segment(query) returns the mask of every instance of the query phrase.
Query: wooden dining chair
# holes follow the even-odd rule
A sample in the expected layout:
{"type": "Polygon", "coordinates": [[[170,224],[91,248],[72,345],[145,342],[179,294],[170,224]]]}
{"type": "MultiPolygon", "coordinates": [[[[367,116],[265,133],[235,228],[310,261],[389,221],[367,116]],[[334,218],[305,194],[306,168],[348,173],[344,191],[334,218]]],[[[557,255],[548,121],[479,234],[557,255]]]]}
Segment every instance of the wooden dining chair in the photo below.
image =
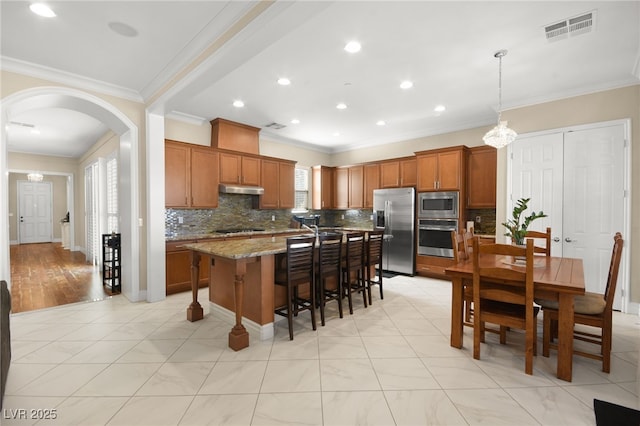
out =
{"type": "Polygon", "coordinates": [[[343,318],[342,298],[343,294],[341,275],[342,247],[343,233],[321,233],[318,238],[319,242],[318,257],[318,262],[316,276],[316,283],[321,320],[321,325],[325,326],[325,306],[327,301],[336,300],[338,304],[340,318],[343,318]],[[332,278],[336,281],[335,288],[329,288],[327,285],[327,280],[332,278]]]}
{"type": "Polygon", "coordinates": [[[367,308],[367,297],[366,284],[364,270],[365,259],[364,244],[364,233],[358,232],[351,232],[346,234],[346,243],[345,258],[342,263],[342,283],[343,289],[348,299],[349,308],[350,314],[353,314],[353,308],[352,293],[362,292],[363,296],[364,307],[367,308]]]}
{"type": "Polygon", "coordinates": [[[287,291],[287,298],[286,305],[275,309],[275,313],[287,317],[290,340],[293,340],[293,317],[298,315],[298,313],[307,310],[311,312],[312,329],[316,331],[315,310],[316,305],[315,298],[314,268],[315,260],[315,246],[316,236],[310,236],[308,237],[301,236],[287,238],[286,243],[287,248],[286,261],[287,262],[286,269],[276,269],[274,282],[277,285],[285,286],[287,291]],[[308,284],[309,288],[307,298],[299,291],[299,287],[308,284]]]}
{"type": "MultiPolygon", "coordinates": [[[[512,245],[496,244],[479,244],[479,237],[474,237],[473,242],[473,302],[474,342],[473,355],[475,359],[480,359],[480,343],[485,341],[485,322],[498,324],[502,327],[516,328],[525,330],[525,373],[531,375],[533,371],[533,359],[536,336],[536,324],[534,312],[533,255],[533,241],[528,240],[525,248],[512,245]],[[488,259],[482,255],[501,255],[506,257],[500,258],[492,257],[488,259]],[[520,266],[516,257],[521,257],[525,260],[520,266]]],[[[503,343],[503,333],[501,333],[501,343],[503,343]]]]}
{"type": "MultiPolygon", "coordinates": [[[[456,231],[451,231],[451,235],[453,251],[453,260],[456,264],[469,258],[466,238],[471,234],[466,231],[463,233],[459,233],[456,231]]],[[[471,320],[472,313],[473,293],[470,285],[464,285],[464,326],[473,327],[472,318],[471,320]]]]}
{"type": "MultiPolygon", "coordinates": [[[[608,276],[604,294],[587,292],[583,295],[574,297],[574,339],[585,341],[600,346],[600,351],[596,353],[573,349],[574,354],[602,361],[602,371],[610,373],[612,337],[612,316],[613,306],[623,245],[623,237],[619,232],[615,234],[608,276]],[[575,329],[576,324],[587,326],[600,329],[600,333],[596,334],[575,329]]],[[[543,309],[543,356],[548,357],[550,348],[558,349],[554,341],[557,336],[558,316],[558,301],[535,300],[543,309]]]]}
{"type": "Polygon", "coordinates": [[[534,239],[534,254],[543,254],[547,256],[551,256],[551,228],[547,227],[545,232],[535,231],[528,231],[525,235],[525,239],[534,239]],[[535,244],[535,240],[544,240],[544,246],[540,246],[535,244]]]}
{"type": "Polygon", "coordinates": [[[372,298],[371,289],[373,285],[379,285],[380,299],[384,299],[383,292],[383,276],[382,269],[383,243],[384,231],[369,231],[367,234],[368,236],[366,244],[365,269],[367,291],[369,304],[372,304],[372,298]],[[376,276],[376,266],[378,266],[379,273],[377,276],[377,280],[373,278],[376,276]]]}

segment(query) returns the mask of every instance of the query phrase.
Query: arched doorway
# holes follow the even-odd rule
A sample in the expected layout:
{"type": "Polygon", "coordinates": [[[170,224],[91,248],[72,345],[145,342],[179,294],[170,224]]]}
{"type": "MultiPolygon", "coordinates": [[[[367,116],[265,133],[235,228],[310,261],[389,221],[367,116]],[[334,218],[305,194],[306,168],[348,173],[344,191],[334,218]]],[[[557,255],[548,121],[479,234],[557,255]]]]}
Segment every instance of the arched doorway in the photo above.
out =
{"type": "Polygon", "coordinates": [[[120,175],[119,180],[119,198],[122,241],[122,257],[129,261],[122,264],[122,292],[131,301],[140,301],[140,243],[138,221],[139,214],[138,151],[138,128],[129,117],[113,105],[96,96],[74,89],[59,87],[39,87],[24,90],[8,96],[2,100],[0,119],[0,201],[0,229],[4,230],[0,234],[0,278],[10,281],[9,232],[8,211],[8,163],[7,134],[6,127],[12,116],[31,109],[40,108],[61,108],[79,111],[91,116],[104,123],[119,136],[120,175]]]}

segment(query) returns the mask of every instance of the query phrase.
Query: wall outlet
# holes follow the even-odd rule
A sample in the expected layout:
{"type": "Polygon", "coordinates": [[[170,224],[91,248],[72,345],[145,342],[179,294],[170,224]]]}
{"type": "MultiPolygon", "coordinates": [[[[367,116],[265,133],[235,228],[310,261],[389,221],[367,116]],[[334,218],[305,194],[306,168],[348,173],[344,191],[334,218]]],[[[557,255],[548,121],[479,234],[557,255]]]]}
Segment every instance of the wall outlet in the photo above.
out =
{"type": "Polygon", "coordinates": [[[179,224],[183,224],[184,222],[184,218],[181,216],[178,217],[178,222],[179,224]]]}
{"type": "Polygon", "coordinates": [[[481,223],[481,215],[480,217],[479,215],[475,217],[475,222],[477,223],[481,223]]]}
{"type": "Polygon", "coordinates": [[[272,215],[271,217],[271,221],[275,221],[275,215],[272,215]]]}
{"type": "Polygon", "coordinates": [[[345,219],[345,215],[343,213],[341,216],[342,221],[343,220],[345,219]]]}

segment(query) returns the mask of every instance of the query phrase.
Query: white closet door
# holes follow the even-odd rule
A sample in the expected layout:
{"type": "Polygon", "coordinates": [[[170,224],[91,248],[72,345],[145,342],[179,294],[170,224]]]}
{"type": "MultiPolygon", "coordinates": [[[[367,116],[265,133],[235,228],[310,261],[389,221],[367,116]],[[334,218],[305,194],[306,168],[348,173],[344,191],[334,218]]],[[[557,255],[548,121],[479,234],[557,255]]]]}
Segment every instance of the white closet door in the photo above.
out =
{"type": "Polygon", "coordinates": [[[52,225],[52,186],[51,182],[40,182],[18,181],[19,215],[19,241],[21,244],[28,243],[36,243],[51,242],[53,238],[52,225]]]}
{"type": "MultiPolygon", "coordinates": [[[[512,145],[512,173],[511,177],[512,189],[511,198],[508,203],[508,213],[507,218],[511,218],[511,212],[516,201],[521,198],[531,198],[525,215],[542,210],[548,217],[535,220],[531,225],[529,229],[543,231],[550,226],[552,230],[552,256],[563,256],[561,239],[563,232],[563,180],[562,176],[563,164],[563,138],[562,133],[544,135],[529,137],[519,137],[512,145]]],[[[497,232],[504,232],[504,227],[497,224],[497,232]]]]}
{"type": "MultiPolygon", "coordinates": [[[[623,125],[565,132],[564,191],[564,250],[565,256],[585,259],[584,265],[585,277],[587,291],[604,293],[611,257],[614,233],[624,231],[624,130],[623,125]]],[[[615,307],[620,308],[622,284],[621,278],[617,286],[615,307]]]]}

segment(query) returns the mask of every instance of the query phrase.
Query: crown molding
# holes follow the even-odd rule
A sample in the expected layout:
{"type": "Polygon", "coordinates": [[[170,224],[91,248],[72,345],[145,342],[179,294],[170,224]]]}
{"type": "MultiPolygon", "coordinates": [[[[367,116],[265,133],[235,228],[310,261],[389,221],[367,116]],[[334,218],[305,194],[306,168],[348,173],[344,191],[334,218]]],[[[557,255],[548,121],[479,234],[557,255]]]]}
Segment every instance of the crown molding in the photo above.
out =
{"type": "Polygon", "coordinates": [[[0,69],[7,71],[25,75],[50,81],[85,90],[113,96],[137,102],[144,103],[144,99],[137,91],[86,77],[76,74],[63,71],[49,67],[28,62],[4,56],[0,56],[0,69]]]}
{"type": "Polygon", "coordinates": [[[166,118],[194,125],[201,126],[207,124],[211,121],[206,118],[177,111],[173,111],[166,114],[165,117],[166,118]]]}

